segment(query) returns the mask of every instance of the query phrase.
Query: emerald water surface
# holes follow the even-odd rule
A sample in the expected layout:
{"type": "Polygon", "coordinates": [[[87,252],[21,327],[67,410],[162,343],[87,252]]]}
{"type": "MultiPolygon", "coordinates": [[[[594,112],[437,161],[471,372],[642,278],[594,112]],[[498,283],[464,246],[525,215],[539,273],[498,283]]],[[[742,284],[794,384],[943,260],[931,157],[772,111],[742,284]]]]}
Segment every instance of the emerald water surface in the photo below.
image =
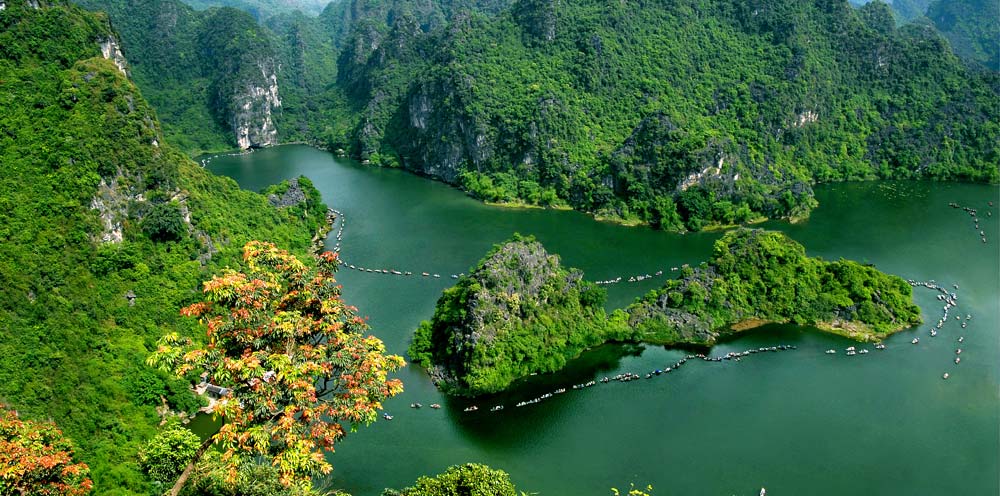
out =
{"type": "MultiPolygon", "coordinates": [[[[399,373],[406,391],[384,405],[395,420],[382,420],[347,437],[330,458],[335,468],[329,484],[358,496],[379,495],[384,487],[402,487],[454,464],[478,461],[509,472],[520,490],[546,495],[608,495],[610,487],[653,484],[655,495],[755,495],[765,486],[769,495],[997,495],[1000,491],[1000,305],[1000,231],[998,227],[998,187],[918,181],[826,185],[816,189],[820,207],[803,223],[770,222],[762,226],[786,232],[813,256],[856,259],[906,278],[959,285],[957,316],[973,315],[966,330],[953,319],[933,338],[927,333],[940,316],[942,304],[930,290],[915,288],[915,299],[924,311],[925,324],[889,338],[886,350],[845,357],[846,339],[792,326],[772,326],[753,331],[713,348],[712,355],[779,344],[795,344],[797,351],[751,355],[738,363],[691,361],[678,372],[648,380],[603,385],[559,395],[538,404],[516,409],[513,404],[562,387],[624,372],[644,373],[671,364],[688,351],[651,346],[605,346],[587,353],[560,374],[533,377],[503,395],[478,400],[479,412],[462,412],[472,401],[442,397],[420,367],[408,366],[399,373]],[[947,206],[950,201],[977,208],[988,242],[983,244],[969,214],[947,206]],[[503,412],[487,412],[495,404],[507,405],[503,412]],[[952,363],[960,346],[962,362],[952,363]]],[[[414,327],[432,315],[437,296],[454,281],[448,275],[465,272],[494,245],[516,232],[534,235],[567,265],[581,268],[592,281],[665,270],[664,277],[609,286],[609,307],[621,306],[662,283],[672,267],[706,260],[719,233],[674,234],[597,222],[579,212],[489,207],[450,187],[400,171],[365,167],[306,146],[281,146],[246,155],[214,158],[209,167],[253,191],[299,174],[310,177],[328,204],[346,214],[342,259],[354,265],[414,272],[413,276],[376,275],[344,269],[338,274],[347,301],[360,309],[391,353],[404,354],[414,327]],[[420,277],[422,271],[442,274],[442,279],[420,277]]]]}

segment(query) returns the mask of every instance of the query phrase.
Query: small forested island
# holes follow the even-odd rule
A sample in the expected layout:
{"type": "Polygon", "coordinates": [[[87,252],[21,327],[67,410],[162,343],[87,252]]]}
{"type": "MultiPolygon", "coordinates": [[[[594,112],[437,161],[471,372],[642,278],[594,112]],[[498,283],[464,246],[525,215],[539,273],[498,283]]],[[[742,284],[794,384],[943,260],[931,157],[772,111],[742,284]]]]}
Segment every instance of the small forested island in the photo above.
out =
{"type": "Polygon", "coordinates": [[[861,341],[875,341],[920,322],[920,310],[912,301],[911,286],[901,278],[883,273],[873,267],[848,260],[828,261],[806,256],[803,246],[779,232],[743,228],[730,231],[715,243],[712,259],[696,268],[684,268],[679,278],[670,280],[660,289],[652,291],[627,308],[629,326],[635,329],[637,339],[647,342],[667,344],[683,343],[711,345],[722,336],[768,323],[793,323],[812,326],[861,341]]]}
{"type": "Polygon", "coordinates": [[[558,257],[547,253],[539,242],[519,236],[493,249],[475,268],[440,297],[432,320],[420,323],[409,351],[411,359],[427,368],[438,385],[448,393],[472,396],[500,391],[517,379],[533,373],[555,371],[589,347],[611,341],[640,341],[649,343],[711,345],[723,336],[769,323],[793,323],[813,326],[860,341],[875,341],[920,322],[920,310],[912,301],[911,287],[903,279],[880,272],[873,267],[846,260],[830,262],[806,256],[803,246],[779,232],[742,228],[728,232],[715,243],[713,258],[696,268],[684,267],[679,276],[625,308],[607,314],[604,310],[605,290],[584,280],[580,270],[561,268],[558,257]]]}
{"type": "Polygon", "coordinates": [[[595,284],[584,280],[581,270],[561,267],[558,256],[549,254],[534,238],[515,235],[511,240],[492,249],[468,275],[461,277],[455,286],[446,290],[439,300],[432,320],[421,322],[409,350],[410,359],[427,367],[439,386],[453,394],[474,395],[496,392],[507,388],[515,379],[539,372],[552,372],[558,370],[584,350],[609,340],[628,338],[612,334],[603,307],[607,292],[595,284]]]}

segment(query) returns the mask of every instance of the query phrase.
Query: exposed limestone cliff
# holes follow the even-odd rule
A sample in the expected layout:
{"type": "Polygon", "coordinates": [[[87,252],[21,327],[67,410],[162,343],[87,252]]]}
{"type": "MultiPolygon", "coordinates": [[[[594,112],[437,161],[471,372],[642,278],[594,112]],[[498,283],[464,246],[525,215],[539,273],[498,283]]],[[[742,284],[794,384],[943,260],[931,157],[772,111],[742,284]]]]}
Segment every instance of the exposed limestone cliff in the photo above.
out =
{"type": "Polygon", "coordinates": [[[232,97],[232,113],[230,122],[239,147],[243,149],[256,148],[278,144],[278,133],[274,123],[273,115],[282,106],[278,91],[276,65],[273,60],[266,59],[258,61],[259,76],[255,74],[238,82],[232,97]]]}
{"type": "Polygon", "coordinates": [[[102,230],[94,235],[95,241],[114,244],[121,243],[124,238],[123,225],[129,216],[129,205],[133,202],[141,202],[146,201],[141,194],[122,186],[122,175],[120,169],[117,175],[109,181],[102,177],[97,191],[91,202],[91,209],[97,210],[101,221],[102,230]]]}
{"type": "Polygon", "coordinates": [[[125,58],[120,49],[117,39],[113,36],[109,36],[99,42],[103,57],[112,61],[124,75],[128,76],[127,63],[125,58]]]}

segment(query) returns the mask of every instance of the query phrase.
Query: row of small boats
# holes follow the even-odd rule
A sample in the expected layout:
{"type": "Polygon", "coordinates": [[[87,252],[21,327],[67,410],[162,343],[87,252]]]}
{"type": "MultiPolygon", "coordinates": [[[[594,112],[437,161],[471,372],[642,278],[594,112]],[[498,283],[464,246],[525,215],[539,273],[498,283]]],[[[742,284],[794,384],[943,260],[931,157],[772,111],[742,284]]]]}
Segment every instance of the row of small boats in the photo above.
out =
{"type": "Polygon", "coordinates": [[[245,150],[241,152],[236,152],[224,154],[214,155],[201,160],[200,163],[202,167],[206,167],[211,161],[217,158],[223,157],[236,156],[241,156],[248,155],[256,150],[252,148],[251,149],[245,150]]]}
{"type": "MultiPolygon", "coordinates": [[[[932,280],[924,282],[920,281],[909,280],[910,285],[914,287],[922,287],[933,290],[938,292],[937,300],[946,302],[942,309],[942,316],[936,324],[929,331],[930,337],[936,337],[943,325],[949,321],[949,313],[950,309],[957,307],[958,295],[954,292],[932,280]]],[[[972,314],[967,314],[963,320],[960,316],[955,316],[955,320],[960,321],[962,330],[968,328],[968,324],[972,319],[972,314]]],[[[961,356],[956,356],[953,361],[956,365],[961,363],[961,356]]],[[[967,207],[961,207],[972,214],[975,215],[975,210],[967,207]]],[[[958,336],[957,343],[964,343],[964,336],[958,336]]],[[[919,337],[914,337],[911,343],[918,344],[920,340],[919,337]]],[[[942,375],[943,379],[947,380],[951,375],[947,372],[942,375]]],[[[956,355],[960,355],[962,351],[961,347],[955,350],[956,355]]],[[[958,284],[951,285],[956,290],[960,289],[958,284]]],[[[951,206],[959,208],[957,204],[952,203],[951,206]]]]}
{"type": "MultiPolygon", "coordinates": [[[[774,346],[751,349],[739,352],[730,352],[724,355],[713,357],[702,354],[693,354],[687,355],[671,365],[658,369],[654,369],[645,374],[644,378],[649,379],[675,371],[690,360],[697,359],[712,362],[720,362],[728,360],[738,361],[742,358],[757,353],[774,352],[797,349],[796,346],[783,344],[774,346]]],[[[570,390],[581,390],[613,382],[629,382],[641,379],[644,376],[633,372],[626,372],[611,376],[606,376],[600,379],[572,385],[570,390]]],[[[556,395],[566,393],[567,388],[559,388],[553,391],[534,398],[516,403],[515,407],[523,407],[540,403],[545,400],[552,398],[556,395]]],[[[497,412],[504,410],[504,405],[499,404],[492,407],[488,411],[497,412]]],[[[478,406],[472,405],[464,409],[465,412],[474,412],[479,410],[478,406]]]]}
{"type": "MultiPolygon", "coordinates": [[[[974,223],[974,228],[978,233],[981,238],[982,243],[987,243],[987,239],[984,231],[980,229],[978,214],[978,210],[975,208],[962,206],[953,202],[948,204],[953,208],[960,208],[970,215],[974,223]]],[[[992,216],[992,212],[987,209],[987,215],[988,217],[992,216]]],[[[988,202],[989,206],[992,207],[992,202],[988,202]]]]}
{"type": "MultiPolygon", "coordinates": [[[[609,285],[623,282],[627,282],[631,283],[640,282],[656,277],[660,276],[664,274],[664,270],[658,270],[651,274],[647,273],[643,274],[628,276],[626,279],[624,276],[620,276],[610,279],[595,281],[595,284],[602,285],[609,285]]],[[[671,267],[669,271],[678,271],[679,267],[671,267]]],[[[681,267],[687,267],[689,264],[685,264],[681,267]]]]}

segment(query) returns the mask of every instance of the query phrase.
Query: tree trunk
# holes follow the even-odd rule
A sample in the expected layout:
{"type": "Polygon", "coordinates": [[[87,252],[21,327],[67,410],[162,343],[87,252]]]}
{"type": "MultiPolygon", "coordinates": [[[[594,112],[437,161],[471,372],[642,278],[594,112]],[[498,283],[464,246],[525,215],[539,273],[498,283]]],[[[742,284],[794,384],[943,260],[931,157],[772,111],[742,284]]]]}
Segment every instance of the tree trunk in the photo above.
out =
{"type": "Polygon", "coordinates": [[[170,491],[168,496],[178,496],[184,485],[194,469],[197,463],[207,450],[211,447],[214,442],[214,435],[210,435],[200,446],[189,463],[184,470],[170,491]]]}

